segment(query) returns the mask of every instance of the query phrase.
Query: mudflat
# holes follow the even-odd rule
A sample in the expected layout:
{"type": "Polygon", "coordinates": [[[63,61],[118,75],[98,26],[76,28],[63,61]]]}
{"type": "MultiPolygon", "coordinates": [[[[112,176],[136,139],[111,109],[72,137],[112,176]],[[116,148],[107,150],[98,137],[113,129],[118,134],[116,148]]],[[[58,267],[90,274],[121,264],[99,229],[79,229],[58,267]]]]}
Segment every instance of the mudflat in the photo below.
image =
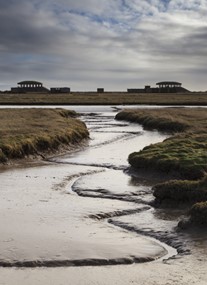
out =
{"type": "Polygon", "coordinates": [[[167,137],[156,132],[145,131],[138,125],[115,121],[108,115],[98,115],[84,115],[91,133],[90,147],[80,152],[55,158],[44,162],[14,169],[3,166],[0,173],[1,184],[0,215],[1,236],[0,241],[1,257],[0,284],[59,284],[145,284],[154,285],[179,284],[190,285],[196,284],[205,285],[207,276],[205,268],[206,261],[206,242],[205,235],[196,231],[189,233],[177,233],[175,229],[177,221],[177,211],[157,209],[149,205],[152,197],[151,188],[151,182],[144,177],[132,177],[123,171],[127,166],[125,155],[129,154],[134,147],[142,149],[146,144],[160,142],[167,137]],[[187,242],[187,246],[191,251],[189,255],[187,251],[177,255],[177,251],[159,240],[165,234],[165,240],[172,244],[174,240],[180,238],[180,244],[187,242]],[[132,229],[137,227],[137,232],[120,226],[126,224],[132,229]],[[149,233],[158,234],[152,239],[149,233]],[[138,263],[144,261],[152,261],[145,263],[138,263]],[[140,226],[143,231],[139,234],[140,226]]]}
{"type": "MultiPolygon", "coordinates": [[[[169,260],[165,262],[161,259],[155,260],[166,254],[166,249],[152,240],[147,239],[142,236],[117,229],[104,221],[97,221],[87,217],[101,212],[110,213],[117,211],[132,210],[138,206],[128,202],[115,200],[81,197],[72,192],[70,187],[77,178],[84,173],[90,175],[97,172],[96,168],[78,166],[68,169],[68,165],[53,165],[45,163],[41,165],[17,169],[12,169],[0,172],[1,184],[0,220],[1,234],[0,240],[1,260],[0,277],[0,284],[10,285],[19,284],[54,284],[58,285],[66,283],[78,285],[101,284],[137,284],[156,285],[176,284],[191,285],[196,284],[205,285],[207,276],[204,264],[207,262],[205,252],[203,252],[203,245],[190,255],[169,260]],[[154,260],[154,262],[136,264],[135,261],[154,260]],[[95,265],[109,264],[108,266],[89,266],[94,265],[96,258],[99,262],[95,265]],[[110,266],[110,260],[117,266],[110,266]],[[76,262],[79,261],[79,266],[73,266],[76,262]]],[[[172,251],[171,256],[177,253],[172,251]]]]}

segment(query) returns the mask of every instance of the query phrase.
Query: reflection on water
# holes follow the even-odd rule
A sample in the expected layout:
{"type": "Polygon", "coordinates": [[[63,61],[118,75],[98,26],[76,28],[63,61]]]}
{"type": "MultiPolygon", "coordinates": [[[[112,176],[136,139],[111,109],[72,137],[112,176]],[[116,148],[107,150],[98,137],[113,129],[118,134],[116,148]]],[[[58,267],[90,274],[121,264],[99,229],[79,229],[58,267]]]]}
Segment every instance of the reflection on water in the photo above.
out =
{"type": "MultiPolygon", "coordinates": [[[[163,141],[168,136],[155,131],[148,131],[143,129],[140,125],[126,122],[114,120],[115,113],[108,107],[99,107],[98,110],[95,106],[89,109],[94,114],[88,114],[86,107],[80,107],[80,111],[85,112],[82,117],[90,131],[90,142],[88,148],[73,155],[66,155],[55,160],[58,162],[69,164],[80,164],[89,166],[93,166],[104,169],[106,171],[90,176],[80,177],[73,185],[73,190],[80,195],[93,198],[95,197],[130,201],[136,204],[143,205],[149,204],[153,201],[152,186],[166,179],[155,173],[149,173],[145,176],[140,170],[138,174],[127,170],[129,166],[127,160],[129,154],[135,151],[139,151],[148,145],[163,141]]],[[[192,251],[198,246],[206,245],[202,235],[194,235],[183,233],[177,231],[177,225],[179,221],[186,213],[188,209],[184,207],[177,209],[170,208],[168,209],[156,209],[152,208],[146,211],[113,218],[113,222],[117,225],[130,227],[139,232],[157,237],[161,240],[169,239],[173,240],[172,244],[187,243],[186,247],[190,247],[192,251]]]]}
{"type": "MultiPolygon", "coordinates": [[[[203,232],[184,233],[177,231],[177,224],[181,216],[185,214],[187,209],[183,208],[176,210],[172,208],[166,209],[157,209],[152,206],[153,197],[152,186],[164,179],[155,173],[144,174],[140,171],[134,173],[129,167],[127,159],[130,153],[141,150],[148,145],[160,142],[167,138],[167,135],[154,131],[144,130],[140,125],[126,122],[114,121],[116,107],[92,106],[88,107],[82,106],[76,106],[75,110],[82,113],[81,119],[86,123],[90,133],[90,140],[88,146],[84,150],[50,159],[57,164],[21,171],[7,172],[12,177],[2,176],[1,182],[6,190],[1,192],[2,197],[8,209],[22,207],[20,213],[15,214],[17,219],[25,219],[24,224],[35,229],[30,238],[28,254],[43,254],[41,246],[34,238],[38,234],[42,238],[43,231],[46,237],[53,236],[62,249],[62,253],[65,254],[65,245],[68,249],[68,237],[70,237],[70,250],[76,255],[77,251],[72,249],[74,240],[76,245],[76,235],[80,237],[79,244],[80,249],[79,254],[85,250],[84,244],[93,236],[94,238],[89,251],[93,248],[95,253],[100,246],[103,256],[108,249],[107,244],[102,245],[108,237],[108,233],[113,233],[110,243],[116,244],[117,235],[114,225],[139,234],[149,236],[175,247],[181,252],[185,243],[199,258],[205,259],[207,241],[203,232]],[[104,224],[86,224],[83,217],[109,218],[113,228],[109,228],[104,224]],[[64,195],[71,196],[73,203],[68,206],[68,202],[64,195]],[[37,242],[38,249],[30,250],[33,243],[37,242]],[[80,196],[86,197],[82,200],[75,200],[80,196]],[[102,230],[104,228],[104,236],[96,229],[102,230]],[[86,235],[84,242],[80,238],[86,235]],[[60,231],[53,233],[54,228],[60,231]],[[96,237],[100,238],[98,245],[96,237]],[[16,181],[18,176],[23,178],[16,181]],[[15,193],[16,201],[12,198],[15,193]],[[11,197],[6,193],[7,189],[11,197]],[[39,212],[33,216],[39,208],[39,212]],[[67,230],[64,229],[67,222],[67,230]],[[71,195],[72,191],[77,194],[71,195]],[[51,222],[51,212],[53,216],[51,222]],[[22,193],[25,195],[23,200],[22,193]],[[11,189],[15,186],[15,190],[11,189]],[[30,218],[30,213],[33,219],[30,218]]],[[[53,252],[54,245],[52,241],[44,243],[44,248],[48,248],[44,253],[44,258],[49,252],[53,252]]],[[[6,217],[10,219],[8,225],[8,230],[15,234],[11,226],[12,215],[1,215],[2,224],[6,217]]],[[[23,239],[27,240],[27,231],[25,235],[20,235],[18,241],[22,249],[24,249],[23,239]]],[[[133,251],[130,241],[131,237],[129,234],[127,246],[133,251]]],[[[117,242],[116,253],[122,254],[117,242]]],[[[153,251],[154,244],[148,250],[144,241],[147,252],[153,251]]],[[[6,236],[1,242],[5,247],[6,236]]],[[[88,252],[84,252],[84,258],[88,257],[88,252]]],[[[57,248],[57,255],[60,248],[57,248]]]]}
{"type": "Polygon", "coordinates": [[[62,157],[57,161],[64,163],[72,163],[77,164],[98,166],[102,166],[110,168],[126,168],[128,165],[127,159],[129,154],[134,151],[138,151],[147,145],[162,141],[168,136],[157,132],[149,131],[145,131],[140,125],[136,124],[129,123],[123,122],[121,123],[114,120],[114,113],[108,112],[110,113],[101,113],[95,116],[95,122],[93,116],[88,116],[86,115],[81,118],[85,121],[90,132],[90,137],[91,139],[88,148],[75,154],[62,157]],[[102,116],[104,116],[104,122],[102,125],[102,116]]]}
{"type": "MultiPolygon", "coordinates": [[[[82,117],[90,131],[90,142],[88,147],[84,150],[71,155],[65,155],[56,159],[54,161],[69,164],[95,166],[106,170],[91,176],[84,176],[77,179],[72,188],[80,195],[93,198],[96,197],[107,199],[112,199],[128,201],[141,205],[145,205],[151,203],[153,199],[151,187],[156,182],[162,181],[162,178],[156,177],[148,179],[143,175],[133,176],[125,170],[130,166],[127,161],[128,155],[132,152],[141,150],[147,145],[163,141],[168,135],[153,131],[148,131],[143,129],[141,125],[126,122],[122,122],[114,120],[114,113],[104,111],[103,113],[89,114],[85,113],[82,117]]],[[[165,232],[174,229],[178,221],[177,219],[166,222],[162,218],[161,220],[153,214],[157,211],[151,208],[151,210],[131,215],[122,216],[114,220],[136,227],[153,231],[157,230],[165,232]]]]}

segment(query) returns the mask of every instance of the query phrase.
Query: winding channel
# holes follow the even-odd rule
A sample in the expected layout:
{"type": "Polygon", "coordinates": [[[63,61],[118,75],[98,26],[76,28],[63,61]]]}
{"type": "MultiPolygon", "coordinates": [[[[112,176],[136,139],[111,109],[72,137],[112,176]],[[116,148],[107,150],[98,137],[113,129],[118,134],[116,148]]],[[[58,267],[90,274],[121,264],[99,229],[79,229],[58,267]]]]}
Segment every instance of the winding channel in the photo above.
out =
{"type": "Polygon", "coordinates": [[[86,107],[76,111],[82,111],[81,119],[86,123],[90,133],[90,141],[84,149],[68,154],[51,158],[40,165],[32,165],[15,169],[1,169],[0,174],[1,184],[0,235],[0,266],[7,267],[48,267],[125,264],[167,259],[188,252],[183,244],[181,235],[175,230],[180,214],[179,210],[164,211],[153,207],[153,198],[151,187],[164,178],[151,175],[147,177],[141,173],[134,173],[130,170],[127,160],[129,153],[136,151],[150,144],[163,141],[168,135],[153,131],[146,131],[139,125],[125,122],[115,121],[116,108],[110,107],[86,107]]]}

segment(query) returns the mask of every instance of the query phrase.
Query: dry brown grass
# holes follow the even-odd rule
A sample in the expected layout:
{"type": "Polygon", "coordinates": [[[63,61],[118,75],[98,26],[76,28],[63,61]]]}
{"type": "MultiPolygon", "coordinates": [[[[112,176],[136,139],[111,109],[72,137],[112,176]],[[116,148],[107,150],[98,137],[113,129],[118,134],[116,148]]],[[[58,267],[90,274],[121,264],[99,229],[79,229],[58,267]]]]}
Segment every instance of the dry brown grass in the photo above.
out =
{"type": "Polygon", "coordinates": [[[36,155],[40,152],[49,152],[63,145],[74,144],[79,142],[83,139],[88,137],[88,132],[84,123],[73,117],[77,114],[74,112],[61,109],[0,109],[0,161],[5,163],[8,159],[17,158],[22,158],[28,155],[32,154],[36,155]]]}
{"type": "Polygon", "coordinates": [[[116,119],[122,120],[127,120],[139,123],[143,125],[144,127],[152,129],[153,128],[163,131],[177,132],[181,132],[186,131],[195,133],[202,132],[207,133],[207,108],[163,108],[161,109],[148,109],[140,110],[142,109],[132,110],[126,109],[117,114],[116,119]]]}
{"type": "Polygon", "coordinates": [[[163,94],[165,93],[155,93],[151,94],[145,93],[142,94],[138,93],[116,92],[107,92],[103,93],[91,92],[73,92],[66,94],[38,94],[34,93],[20,94],[0,94],[0,104],[55,104],[62,105],[67,104],[71,105],[75,104],[88,105],[92,104],[92,105],[131,104],[166,105],[207,105],[207,93],[185,93],[181,94],[179,93],[175,94],[171,93],[163,94]]]}

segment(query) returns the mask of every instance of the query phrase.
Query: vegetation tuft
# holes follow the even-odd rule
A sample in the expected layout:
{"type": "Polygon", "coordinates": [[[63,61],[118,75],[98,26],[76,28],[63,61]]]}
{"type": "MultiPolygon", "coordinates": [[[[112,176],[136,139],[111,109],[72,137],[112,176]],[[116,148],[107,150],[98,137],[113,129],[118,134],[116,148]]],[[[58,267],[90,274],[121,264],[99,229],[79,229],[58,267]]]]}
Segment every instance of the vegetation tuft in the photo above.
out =
{"type": "Polygon", "coordinates": [[[185,179],[197,179],[202,178],[205,174],[207,170],[207,134],[182,134],[167,139],[163,142],[152,145],[146,147],[141,151],[130,154],[128,160],[131,165],[136,168],[142,168],[153,169],[164,172],[168,174],[175,174],[175,175],[185,179]]]}
{"type": "Polygon", "coordinates": [[[207,226],[207,201],[203,202],[197,203],[194,205],[193,205],[189,212],[190,216],[190,221],[191,223],[196,225],[207,226]]]}
{"type": "Polygon", "coordinates": [[[187,202],[191,203],[191,204],[196,202],[207,201],[207,176],[206,176],[202,179],[197,181],[187,180],[172,180],[162,183],[158,184],[153,187],[154,195],[159,202],[161,202],[165,200],[169,200],[177,202],[187,202]]]}
{"type": "Polygon", "coordinates": [[[78,143],[89,136],[88,131],[84,123],[77,119],[76,120],[77,113],[73,111],[61,109],[0,109],[0,162],[4,163],[11,159],[23,158],[30,155],[36,155],[40,153],[49,153],[64,145],[73,145],[78,143]]]}

